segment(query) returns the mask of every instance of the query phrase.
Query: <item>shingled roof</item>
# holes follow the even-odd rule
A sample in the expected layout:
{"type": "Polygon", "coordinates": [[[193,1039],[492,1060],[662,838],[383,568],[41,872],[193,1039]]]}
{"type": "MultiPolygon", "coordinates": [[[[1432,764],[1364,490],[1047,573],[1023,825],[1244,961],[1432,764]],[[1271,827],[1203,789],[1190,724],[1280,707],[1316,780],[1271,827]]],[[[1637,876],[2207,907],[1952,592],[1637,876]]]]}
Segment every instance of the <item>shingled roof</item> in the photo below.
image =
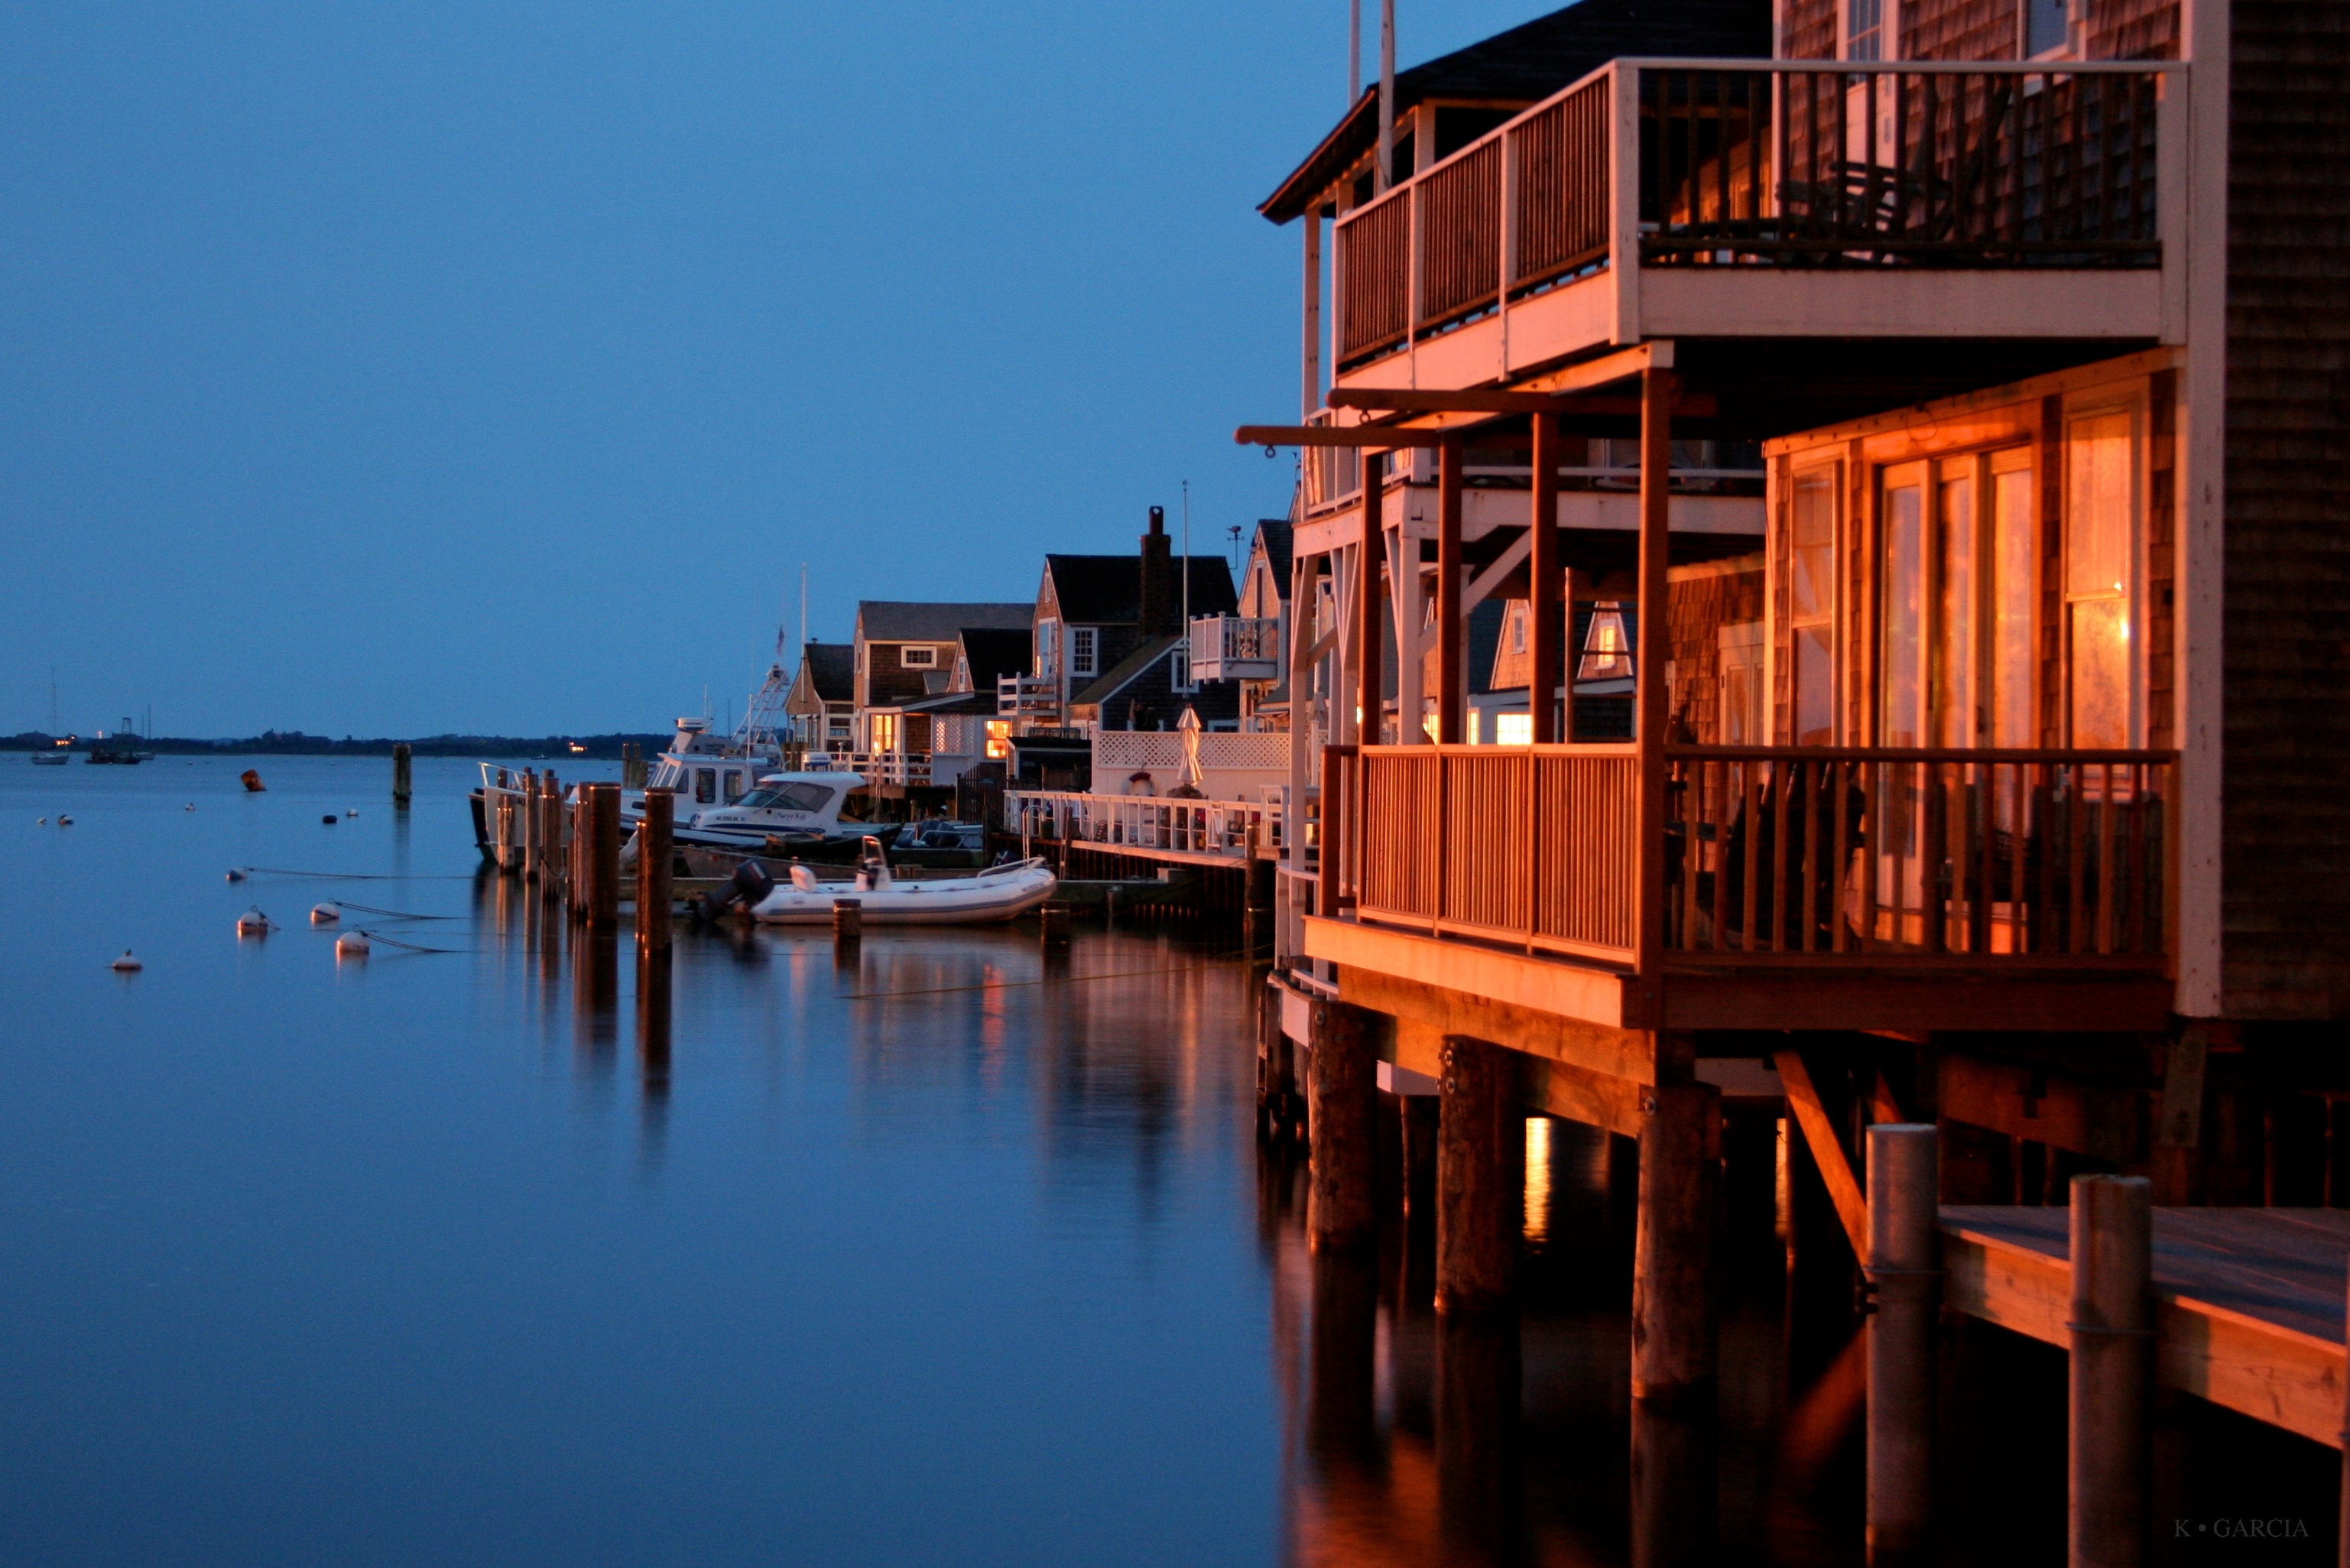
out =
{"type": "Polygon", "coordinates": [[[964,628],[1026,630],[1032,625],[1034,603],[956,603],[901,601],[859,601],[858,616],[858,632],[866,641],[953,642],[964,628]]]}
{"type": "MultiPolygon", "coordinates": [[[[1398,114],[1426,99],[1466,99],[1532,106],[1616,57],[1649,56],[1764,57],[1772,51],[1772,9],[1769,0],[1582,0],[1575,4],[1396,74],[1394,106],[1398,114]]],[[[1378,113],[1375,83],[1295,171],[1258,208],[1275,223],[1287,223],[1377,145],[1378,113]]]]}
{"type": "Polygon", "coordinates": [[[1030,630],[966,628],[959,639],[962,657],[968,663],[972,690],[986,694],[991,703],[994,699],[995,684],[1000,675],[1026,673],[1033,655],[1033,639],[1030,630]]]}
{"type": "Polygon", "coordinates": [[[812,641],[803,644],[803,666],[800,675],[811,684],[816,698],[821,701],[846,703],[854,701],[855,649],[852,644],[835,644],[812,641]]]}
{"type": "MultiPolygon", "coordinates": [[[[1129,625],[1140,622],[1140,563],[1138,555],[1046,555],[1045,561],[1064,622],[1075,625],[1129,625]]],[[[1231,614],[1237,607],[1237,597],[1227,564],[1220,556],[1194,556],[1190,558],[1191,578],[1190,608],[1194,616],[1231,614]]]]}

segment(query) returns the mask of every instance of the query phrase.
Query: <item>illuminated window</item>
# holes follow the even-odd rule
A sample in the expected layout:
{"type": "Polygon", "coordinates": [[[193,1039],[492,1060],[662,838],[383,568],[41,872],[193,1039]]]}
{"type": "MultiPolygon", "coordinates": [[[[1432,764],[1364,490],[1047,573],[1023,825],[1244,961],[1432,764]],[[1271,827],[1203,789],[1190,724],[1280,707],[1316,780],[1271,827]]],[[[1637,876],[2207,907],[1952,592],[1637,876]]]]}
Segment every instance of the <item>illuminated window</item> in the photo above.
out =
{"type": "Polygon", "coordinates": [[[1576,677],[1581,681],[1632,678],[1634,670],[1631,649],[1619,601],[1603,601],[1596,604],[1588,627],[1576,677]]]}
{"type": "Polygon", "coordinates": [[[2131,594],[2134,493],[2133,416],[2125,410],[2073,419],[2068,424],[2065,536],[2065,591],[2069,650],[2071,744],[2079,747],[2126,747],[2131,744],[2131,594]]]}
{"type": "Polygon", "coordinates": [[[998,760],[1006,759],[1011,755],[1010,736],[1011,722],[1004,720],[990,720],[985,722],[986,741],[984,749],[987,758],[998,760]]]}
{"type": "Polygon", "coordinates": [[[1833,740],[1835,551],[1840,468],[1832,463],[1795,473],[1794,480],[1790,628],[1792,631],[1795,742],[1799,744],[1828,744],[1833,740]]]}
{"type": "Polygon", "coordinates": [[[1530,745],[1532,742],[1531,713],[1501,712],[1494,715],[1495,743],[1501,745],[1530,745]]]}

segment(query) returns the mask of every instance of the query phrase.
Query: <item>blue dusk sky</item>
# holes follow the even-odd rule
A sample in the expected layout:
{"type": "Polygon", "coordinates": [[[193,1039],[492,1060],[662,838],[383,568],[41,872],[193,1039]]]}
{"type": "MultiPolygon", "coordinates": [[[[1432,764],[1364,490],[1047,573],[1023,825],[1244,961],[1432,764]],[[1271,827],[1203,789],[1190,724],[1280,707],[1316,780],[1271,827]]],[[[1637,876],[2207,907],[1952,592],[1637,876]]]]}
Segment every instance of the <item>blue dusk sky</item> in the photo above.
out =
{"type": "MultiPolygon", "coordinates": [[[[1031,597],[1044,551],[1127,551],[1154,502],[1176,513],[1188,477],[1194,551],[1222,551],[1230,525],[1286,511],[1293,463],[1229,444],[1233,423],[1295,412],[1299,235],[1253,211],[1343,109],[1346,3],[707,4],[67,4],[0,5],[0,189],[1,732],[47,725],[53,665],[66,725],[86,732],[151,706],[162,734],[548,732],[657,729],[702,701],[738,712],[808,574],[810,634],[845,638],[857,599],[1031,597]]],[[[1552,8],[1523,0],[1402,1],[1399,59],[1407,66],[1552,8]]]]}

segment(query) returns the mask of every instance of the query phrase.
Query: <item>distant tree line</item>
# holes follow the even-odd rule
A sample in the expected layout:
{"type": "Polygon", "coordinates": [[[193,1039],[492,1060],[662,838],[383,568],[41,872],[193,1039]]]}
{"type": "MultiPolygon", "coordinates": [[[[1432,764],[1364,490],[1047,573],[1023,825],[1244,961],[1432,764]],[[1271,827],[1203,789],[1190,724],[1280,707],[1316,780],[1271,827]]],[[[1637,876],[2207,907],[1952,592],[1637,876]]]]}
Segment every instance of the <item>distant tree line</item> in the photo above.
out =
{"type": "MultiPolygon", "coordinates": [[[[619,759],[623,743],[636,743],[650,756],[667,746],[669,734],[618,733],[529,737],[444,734],[408,740],[414,755],[619,759]]],[[[160,754],[251,754],[389,755],[397,741],[391,738],[334,738],[301,732],[271,731],[254,737],[213,739],[137,737],[136,748],[160,754]]],[[[49,751],[58,738],[36,731],[0,737],[0,751],[49,751]]],[[[71,750],[88,751],[90,738],[76,738],[71,750]]]]}

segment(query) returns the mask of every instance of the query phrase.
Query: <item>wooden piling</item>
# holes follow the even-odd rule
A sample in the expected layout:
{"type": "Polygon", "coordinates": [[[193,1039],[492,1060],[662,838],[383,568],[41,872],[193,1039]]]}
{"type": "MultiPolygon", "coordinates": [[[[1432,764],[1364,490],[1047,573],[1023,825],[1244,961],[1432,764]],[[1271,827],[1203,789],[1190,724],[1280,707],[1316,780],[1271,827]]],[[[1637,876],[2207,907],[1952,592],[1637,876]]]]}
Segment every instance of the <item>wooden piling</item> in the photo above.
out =
{"type": "Polygon", "coordinates": [[[638,841],[639,848],[636,925],[639,950],[646,953],[665,952],[671,946],[671,925],[674,795],[665,791],[646,791],[638,841]]]}
{"type": "Polygon", "coordinates": [[[854,944],[861,941],[862,926],[861,914],[862,909],[861,900],[854,898],[837,898],[832,907],[833,927],[836,942],[839,944],[854,944]]]}
{"type": "Polygon", "coordinates": [[[1447,1036],[1442,1044],[1436,1179],[1436,1309],[1451,1316],[1491,1312],[1509,1303],[1513,1289],[1523,1191],[1524,1127],[1514,1089],[1514,1064],[1503,1048],[1469,1036],[1447,1036]]]}
{"type": "Polygon", "coordinates": [[[1711,1288],[1711,1257],[1719,1176],[1719,1095],[1711,1085],[1700,1083],[1655,1085],[1642,1092],[1642,1126],[1638,1139],[1638,1186],[1632,1312],[1632,1395],[1638,1399],[1674,1407],[1711,1404],[1717,1367],[1716,1316],[1711,1288]]]}
{"type": "Polygon", "coordinates": [[[584,793],[590,804],[590,895],[588,901],[588,917],[591,925],[601,931],[616,931],[619,919],[619,862],[620,845],[619,785],[601,783],[587,785],[584,793]]]}
{"type": "Polygon", "coordinates": [[[1866,1532],[1868,1560],[1873,1564],[1924,1562],[1931,1551],[1932,1445],[1939,1288],[1938,1227],[1939,1164],[1936,1128],[1929,1124],[1881,1124],[1868,1127],[1866,1154],[1869,1253],[1866,1264],[1874,1302],[1867,1326],[1866,1532]]]}
{"type": "Polygon", "coordinates": [[[2072,1295],[2070,1320],[2068,1559],[2069,1568],[2137,1568],[2144,1562],[2147,1523],[2150,1396],[2154,1337],[2151,1282],[2151,1184],[2145,1177],[2076,1176],[2071,1184],[2070,1249],[2072,1295]]]}
{"type": "Polygon", "coordinates": [[[1375,1240],[1374,1164],[1376,1157],[1377,1070],[1367,1012],[1347,1004],[1318,1000],[1312,1004],[1312,1047],[1308,1086],[1311,1147],[1308,1234],[1314,1248],[1362,1246],[1375,1240]]]}
{"type": "Polygon", "coordinates": [[[412,793],[412,755],[410,742],[396,742],[392,750],[392,798],[395,805],[404,806],[410,804],[412,793]]]}
{"type": "Polygon", "coordinates": [[[1042,945],[1047,950],[1066,948],[1069,942],[1073,920],[1073,908],[1066,902],[1053,901],[1041,906],[1039,912],[1042,945]]]}

